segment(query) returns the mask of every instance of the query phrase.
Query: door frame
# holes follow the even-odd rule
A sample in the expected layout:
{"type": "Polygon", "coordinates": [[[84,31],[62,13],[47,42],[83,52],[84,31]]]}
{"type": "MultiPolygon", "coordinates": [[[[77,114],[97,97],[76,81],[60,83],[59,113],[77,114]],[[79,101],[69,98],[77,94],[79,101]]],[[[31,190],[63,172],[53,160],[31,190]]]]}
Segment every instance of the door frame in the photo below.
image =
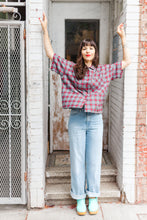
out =
{"type": "MultiPolygon", "coordinates": [[[[53,1],[49,1],[49,19],[48,26],[49,34],[54,51],[56,53],[62,57],[65,57],[65,33],[62,34],[61,38],[62,44],[60,48],[60,52],[58,52],[59,49],[56,40],[55,35],[56,37],[55,30],[55,24],[53,24],[54,19],[55,20],[54,16],[56,16],[57,21],[58,11],[55,14],[55,7],[59,6],[60,8],[64,3],[64,9],[66,9],[67,13],[63,11],[61,16],[65,15],[64,16],[64,22],[62,18],[62,22],[60,26],[60,31],[64,30],[63,29],[63,21],[64,23],[64,29],[65,27],[65,19],[80,19],[84,20],[89,19],[94,19],[99,20],[99,28],[100,26],[99,35],[99,63],[104,64],[109,62],[110,60],[110,46],[109,42],[110,34],[110,23],[109,19],[110,7],[110,1],[93,1],[92,3],[88,0],[78,1],[72,2],[70,0],[66,1],[58,0],[53,1]],[[90,2],[90,6],[96,10],[97,10],[96,15],[95,17],[93,13],[87,17],[83,12],[79,13],[79,16],[73,15],[74,7],[72,13],[71,13],[67,10],[68,2],[69,2],[71,2],[69,5],[73,7],[75,5],[83,4],[82,9],[84,10],[83,6],[86,7],[87,3],[90,2]],[[106,14],[102,13],[105,8],[106,14]],[[105,15],[107,14],[108,13],[107,19],[105,15]],[[95,9],[95,5],[96,3],[97,7],[95,9]]],[[[54,149],[53,142],[53,123],[52,121],[54,117],[54,115],[53,111],[55,111],[54,100],[54,94],[52,94],[54,90],[54,86],[52,82],[52,74],[56,74],[51,71],[50,72],[50,101],[51,99],[50,108],[50,153],[52,153],[54,149]]],[[[58,83],[58,87],[60,90],[61,86],[60,83],[58,83]]],[[[108,120],[107,115],[106,116],[106,120],[108,120]]],[[[50,68],[51,66],[51,61],[50,63],[50,68]]],[[[109,107],[107,104],[107,108],[109,107]]],[[[104,122],[105,124],[105,119],[104,122]]]]}

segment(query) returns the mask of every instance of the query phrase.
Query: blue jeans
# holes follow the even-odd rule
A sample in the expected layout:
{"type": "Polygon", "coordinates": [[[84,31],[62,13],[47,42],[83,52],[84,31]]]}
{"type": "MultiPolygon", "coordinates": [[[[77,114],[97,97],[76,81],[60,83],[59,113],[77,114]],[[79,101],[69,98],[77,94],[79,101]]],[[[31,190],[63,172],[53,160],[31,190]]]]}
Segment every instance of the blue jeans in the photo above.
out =
{"type": "Polygon", "coordinates": [[[100,182],[101,170],[102,152],[103,130],[103,122],[102,113],[96,113],[84,112],[84,108],[80,109],[71,109],[68,125],[68,129],[70,148],[70,154],[71,176],[71,187],[70,194],[73,199],[81,199],[86,198],[86,194],[89,197],[96,197],[100,196],[100,182]],[[87,188],[85,187],[87,183],[87,188]]]}

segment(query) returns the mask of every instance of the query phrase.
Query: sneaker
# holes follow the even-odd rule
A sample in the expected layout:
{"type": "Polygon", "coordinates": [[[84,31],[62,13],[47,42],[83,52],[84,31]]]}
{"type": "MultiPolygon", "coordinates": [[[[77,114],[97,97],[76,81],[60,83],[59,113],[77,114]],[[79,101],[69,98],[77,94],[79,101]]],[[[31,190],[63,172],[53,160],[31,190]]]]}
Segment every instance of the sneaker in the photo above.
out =
{"type": "Polygon", "coordinates": [[[85,198],[83,199],[78,199],[77,202],[77,211],[78,215],[85,215],[86,213],[86,209],[85,198]]]}
{"type": "Polygon", "coordinates": [[[94,198],[89,198],[89,202],[88,209],[90,214],[97,214],[98,212],[98,198],[96,197],[94,198]]]}

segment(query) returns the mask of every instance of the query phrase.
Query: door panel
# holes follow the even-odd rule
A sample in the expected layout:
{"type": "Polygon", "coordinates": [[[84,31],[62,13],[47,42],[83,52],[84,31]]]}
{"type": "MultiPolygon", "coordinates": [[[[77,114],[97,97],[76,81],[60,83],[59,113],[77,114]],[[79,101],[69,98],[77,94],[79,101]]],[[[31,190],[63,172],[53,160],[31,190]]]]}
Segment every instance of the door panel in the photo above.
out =
{"type": "MultiPolygon", "coordinates": [[[[65,24],[65,19],[77,19],[81,20],[83,19],[88,20],[92,19],[95,20],[99,20],[99,28],[100,26],[99,35],[99,63],[104,64],[109,62],[109,2],[100,3],[98,2],[78,2],[73,3],[73,2],[69,3],[63,2],[53,2],[50,4],[49,15],[49,33],[54,51],[57,54],[63,57],[65,57],[65,24]]],[[[50,154],[54,150],[69,150],[68,129],[68,121],[70,110],[66,109],[62,109],[61,90],[61,81],[59,75],[51,71],[50,74],[50,154]]],[[[105,124],[108,124],[108,102],[105,105],[105,113],[104,117],[105,124]]],[[[107,134],[108,125],[104,132],[107,134]]],[[[108,138],[105,134],[103,138],[108,138]]]]}

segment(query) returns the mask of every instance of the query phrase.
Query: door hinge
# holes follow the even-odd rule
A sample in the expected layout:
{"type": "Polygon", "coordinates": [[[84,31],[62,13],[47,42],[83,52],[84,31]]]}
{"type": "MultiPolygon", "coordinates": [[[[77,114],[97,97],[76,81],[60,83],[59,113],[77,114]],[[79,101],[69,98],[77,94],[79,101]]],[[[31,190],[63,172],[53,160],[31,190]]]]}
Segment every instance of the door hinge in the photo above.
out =
{"type": "Polygon", "coordinates": [[[26,29],[24,29],[23,35],[24,41],[26,38],[26,29]]]}
{"type": "Polygon", "coordinates": [[[27,172],[25,170],[24,175],[24,180],[26,183],[27,179],[27,172]]]}

